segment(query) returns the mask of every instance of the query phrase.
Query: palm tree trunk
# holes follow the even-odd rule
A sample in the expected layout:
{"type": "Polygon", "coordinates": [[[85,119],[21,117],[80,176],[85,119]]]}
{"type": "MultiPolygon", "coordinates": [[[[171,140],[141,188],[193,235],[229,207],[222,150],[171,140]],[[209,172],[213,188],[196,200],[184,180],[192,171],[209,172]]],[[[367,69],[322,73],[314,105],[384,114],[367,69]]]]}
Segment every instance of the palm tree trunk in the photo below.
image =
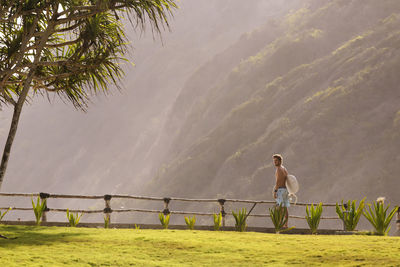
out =
{"type": "MultiPolygon", "coordinates": [[[[4,178],[12,146],[16,133],[22,109],[28,94],[36,69],[36,67],[33,68],[31,68],[24,83],[23,88],[19,95],[18,101],[14,107],[14,111],[9,133],[5,146],[0,166],[0,191],[2,184],[4,178]]],[[[42,36],[35,54],[33,62],[35,66],[40,61],[42,51],[50,35],[54,33],[56,18],[57,20],[58,12],[54,13],[48,26],[45,31],[45,34],[42,36]]]]}
{"type": "Polygon", "coordinates": [[[14,106],[14,110],[10,128],[7,140],[4,149],[0,166],[0,191],[1,189],[2,183],[5,175],[13,142],[15,137],[20,117],[23,105],[24,104],[30,88],[30,84],[32,80],[33,74],[32,70],[28,76],[21,93],[18,99],[18,101],[14,106]]]}

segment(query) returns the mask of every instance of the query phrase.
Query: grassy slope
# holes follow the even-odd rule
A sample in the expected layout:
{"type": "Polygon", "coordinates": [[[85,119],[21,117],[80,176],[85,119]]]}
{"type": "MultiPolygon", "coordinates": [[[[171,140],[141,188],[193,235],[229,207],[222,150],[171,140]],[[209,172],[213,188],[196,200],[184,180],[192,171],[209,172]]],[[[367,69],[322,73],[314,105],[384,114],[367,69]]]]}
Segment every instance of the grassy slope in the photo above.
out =
{"type": "Polygon", "coordinates": [[[81,266],[116,266],[141,265],[150,266],[213,265],[236,266],[245,265],[257,266],[270,264],[275,266],[284,265],[338,265],[342,266],[371,265],[377,265],[394,266],[400,262],[400,239],[396,237],[350,236],[316,236],[282,235],[250,233],[197,231],[167,230],[132,230],[38,227],[0,226],[0,232],[9,236],[19,236],[14,240],[0,240],[0,266],[60,266],[64,265],[81,266]]]}

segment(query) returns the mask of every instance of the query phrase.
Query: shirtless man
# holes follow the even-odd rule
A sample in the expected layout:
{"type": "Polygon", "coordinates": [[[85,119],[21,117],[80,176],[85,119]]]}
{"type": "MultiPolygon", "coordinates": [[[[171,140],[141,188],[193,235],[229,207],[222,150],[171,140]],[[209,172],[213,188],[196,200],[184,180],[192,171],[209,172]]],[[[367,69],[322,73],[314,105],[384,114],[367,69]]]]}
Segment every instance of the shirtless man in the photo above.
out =
{"type": "MultiPolygon", "coordinates": [[[[285,209],[286,216],[285,214],[286,219],[288,219],[288,208],[290,205],[288,193],[286,186],[286,181],[288,173],[286,169],[282,164],[283,159],[281,155],[277,154],[276,154],[274,155],[273,156],[273,162],[276,168],[275,176],[276,178],[276,183],[274,189],[274,197],[276,201],[277,206],[282,205],[285,209]]],[[[287,223],[286,222],[285,227],[287,227],[287,223]]]]}

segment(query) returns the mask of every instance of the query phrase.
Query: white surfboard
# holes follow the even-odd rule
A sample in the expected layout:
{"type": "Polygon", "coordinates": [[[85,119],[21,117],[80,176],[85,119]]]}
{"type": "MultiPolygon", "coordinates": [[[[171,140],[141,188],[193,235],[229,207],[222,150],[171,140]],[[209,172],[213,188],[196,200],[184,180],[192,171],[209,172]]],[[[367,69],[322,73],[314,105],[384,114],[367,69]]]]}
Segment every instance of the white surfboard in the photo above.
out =
{"type": "Polygon", "coordinates": [[[296,205],[297,200],[297,196],[295,195],[299,190],[299,184],[297,178],[293,175],[287,175],[286,183],[286,187],[288,191],[289,195],[289,197],[293,197],[295,198],[294,202],[296,205]]]}
{"type": "Polygon", "coordinates": [[[289,194],[296,194],[298,192],[299,188],[299,184],[296,177],[293,175],[289,175],[291,174],[287,175],[286,184],[287,189],[289,194]]]}

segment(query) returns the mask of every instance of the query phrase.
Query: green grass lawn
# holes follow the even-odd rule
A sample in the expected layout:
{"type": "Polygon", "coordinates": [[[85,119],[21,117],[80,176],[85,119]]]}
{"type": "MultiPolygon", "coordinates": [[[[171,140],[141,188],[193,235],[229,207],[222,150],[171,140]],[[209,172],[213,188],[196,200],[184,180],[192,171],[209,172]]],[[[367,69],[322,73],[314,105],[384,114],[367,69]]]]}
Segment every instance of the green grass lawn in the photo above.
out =
{"type": "Polygon", "coordinates": [[[328,265],[343,266],[400,266],[400,238],[396,237],[361,236],[347,236],[295,235],[252,233],[175,230],[98,229],[87,228],[37,227],[0,225],[0,233],[9,237],[19,237],[14,240],[8,240],[0,239],[0,266],[130,266],[134,265],[145,266],[202,266],[206,265],[239,266],[260,266],[264,265],[283,266],[289,265],[308,266],[328,265]]]}

